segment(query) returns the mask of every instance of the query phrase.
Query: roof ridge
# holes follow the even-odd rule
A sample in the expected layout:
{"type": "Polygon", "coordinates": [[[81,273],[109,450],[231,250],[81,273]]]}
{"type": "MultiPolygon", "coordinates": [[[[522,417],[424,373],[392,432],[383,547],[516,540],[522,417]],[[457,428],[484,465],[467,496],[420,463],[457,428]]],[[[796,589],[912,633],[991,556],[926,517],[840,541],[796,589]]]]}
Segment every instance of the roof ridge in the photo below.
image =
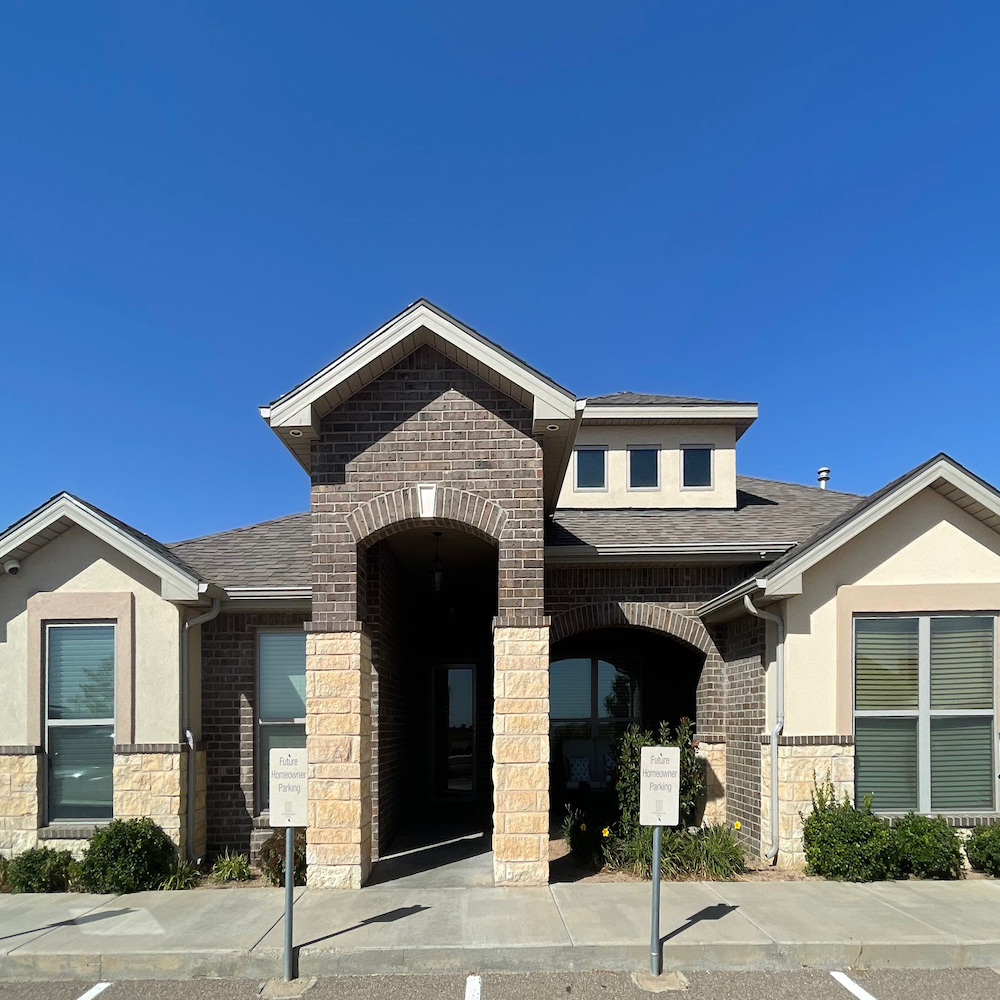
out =
{"type": "Polygon", "coordinates": [[[243,525],[232,528],[179,540],[165,544],[171,548],[192,542],[200,541],[225,535],[230,535],[242,531],[246,531],[298,517],[309,515],[312,511],[305,511],[295,512],[248,525],[243,525]]]}

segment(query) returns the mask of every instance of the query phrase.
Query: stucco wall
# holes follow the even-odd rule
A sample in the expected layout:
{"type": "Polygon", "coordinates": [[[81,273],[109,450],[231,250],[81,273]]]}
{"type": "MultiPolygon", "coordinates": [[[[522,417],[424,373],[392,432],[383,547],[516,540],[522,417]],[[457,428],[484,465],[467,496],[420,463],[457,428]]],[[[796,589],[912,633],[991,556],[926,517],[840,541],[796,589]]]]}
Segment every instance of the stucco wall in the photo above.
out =
{"type": "Polygon", "coordinates": [[[734,426],[591,426],[583,425],[577,436],[577,445],[606,445],[608,449],[607,462],[607,491],[574,490],[575,459],[570,462],[558,502],[560,508],[702,508],[736,507],[736,440],[734,426]],[[657,445],[660,449],[660,486],[658,490],[629,490],[627,475],[627,447],[635,445],[657,445]],[[688,445],[714,445],[713,489],[681,489],[681,447],[688,445]]]}
{"type": "Polygon", "coordinates": [[[804,574],[802,594],[785,601],[787,635],[786,654],[786,719],[784,732],[786,736],[851,733],[851,668],[850,633],[843,628],[844,611],[917,610],[995,610],[1000,604],[1000,536],[930,488],[917,495],[804,574]]]}
{"type": "Polygon", "coordinates": [[[22,561],[19,574],[0,576],[0,674],[4,679],[4,696],[0,701],[0,745],[22,745],[30,743],[29,713],[39,709],[28,705],[28,598],[40,593],[133,593],[135,613],[134,742],[145,744],[176,743],[179,735],[179,609],[159,596],[159,579],[80,527],[73,527],[22,561]]]}

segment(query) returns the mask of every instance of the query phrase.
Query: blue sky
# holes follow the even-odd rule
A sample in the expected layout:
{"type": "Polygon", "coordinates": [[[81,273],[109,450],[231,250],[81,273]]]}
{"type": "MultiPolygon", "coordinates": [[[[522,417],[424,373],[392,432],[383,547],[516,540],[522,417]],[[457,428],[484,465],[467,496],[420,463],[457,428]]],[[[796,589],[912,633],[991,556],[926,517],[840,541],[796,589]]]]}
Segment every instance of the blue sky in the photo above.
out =
{"type": "Polygon", "coordinates": [[[630,389],[759,401],[761,418],[739,443],[740,472],[812,483],[819,465],[831,466],[834,488],[868,492],[942,449],[997,484],[1000,333],[1000,5],[993,3],[658,2],[654,3],[44,3],[6,3],[0,35],[0,381],[3,391],[0,521],[8,524],[60,489],[73,491],[166,542],[307,508],[308,480],[256,412],[416,298],[426,296],[581,395],[630,389]]]}

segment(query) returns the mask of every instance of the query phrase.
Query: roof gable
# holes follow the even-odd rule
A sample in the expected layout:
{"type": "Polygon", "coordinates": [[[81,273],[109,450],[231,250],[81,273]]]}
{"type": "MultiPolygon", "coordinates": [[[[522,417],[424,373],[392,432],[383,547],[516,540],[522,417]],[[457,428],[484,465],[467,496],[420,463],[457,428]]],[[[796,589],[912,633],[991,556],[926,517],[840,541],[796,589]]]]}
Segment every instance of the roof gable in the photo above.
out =
{"type": "Polygon", "coordinates": [[[168,600],[181,601],[197,601],[208,586],[195,570],[163,544],[72,494],[64,492],[55,496],[0,533],[0,559],[14,558],[23,560],[71,527],[79,526],[148,570],[161,580],[161,596],[168,600]]]}
{"type": "Polygon", "coordinates": [[[484,336],[426,300],[420,299],[304,382],[260,410],[262,416],[308,471],[311,441],[317,436],[319,423],[324,415],[425,343],[532,409],[535,423],[570,422],[576,418],[576,396],[484,336]]]}

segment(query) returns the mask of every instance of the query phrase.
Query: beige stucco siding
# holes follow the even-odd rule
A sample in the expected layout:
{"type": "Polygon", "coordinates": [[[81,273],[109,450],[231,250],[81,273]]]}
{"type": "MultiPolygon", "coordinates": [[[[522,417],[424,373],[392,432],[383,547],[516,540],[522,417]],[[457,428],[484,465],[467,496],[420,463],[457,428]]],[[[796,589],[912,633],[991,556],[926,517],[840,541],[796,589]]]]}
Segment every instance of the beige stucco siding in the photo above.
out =
{"type": "Polygon", "coordinates": [[[74,526],[22,561],[20,573],[13,577],[5,574],[0,580],[0,674],[4,679],[4,697],[0,701],[0,745],[22,745],[30,743],[29,713],[37,710],[28,706],[28,598],[41,593],[132,593],[134,597],[134,636],[135,658],[134,685],[134,743],[177,743],[179,736],[179,608],[159,596],[159,579],[83,529],[74,526]]]}
{"type": "Polygon", "coordinates": [[[857,611],[997,610],[1000,605],[1000,535],[934,491],[926,489],[803,574],[803,594],[786,600],[786,735],[851,734],[851,661],[849,619],[857,611]]]}
{"type": "Polygon", "coordinates": [[[589,426],[579,428],[577,445],[605,445],[607,449],[607,491],[578,491],[574,489],[575,459],[570,462],[558,502],[560,508],[694,508],[698,507],[727,508],[736,506],[736,428],[719,425],[693,426],[674,425],[656,426],[589,426]],[[660,449],[660,488],[656,490],[629,490],[627,474],[627,448],[635,445],[657,445],[660,449]],[[681,489],[681,447],[690,445],[711,445],[714,449],[713,489],[681,489]]]}

